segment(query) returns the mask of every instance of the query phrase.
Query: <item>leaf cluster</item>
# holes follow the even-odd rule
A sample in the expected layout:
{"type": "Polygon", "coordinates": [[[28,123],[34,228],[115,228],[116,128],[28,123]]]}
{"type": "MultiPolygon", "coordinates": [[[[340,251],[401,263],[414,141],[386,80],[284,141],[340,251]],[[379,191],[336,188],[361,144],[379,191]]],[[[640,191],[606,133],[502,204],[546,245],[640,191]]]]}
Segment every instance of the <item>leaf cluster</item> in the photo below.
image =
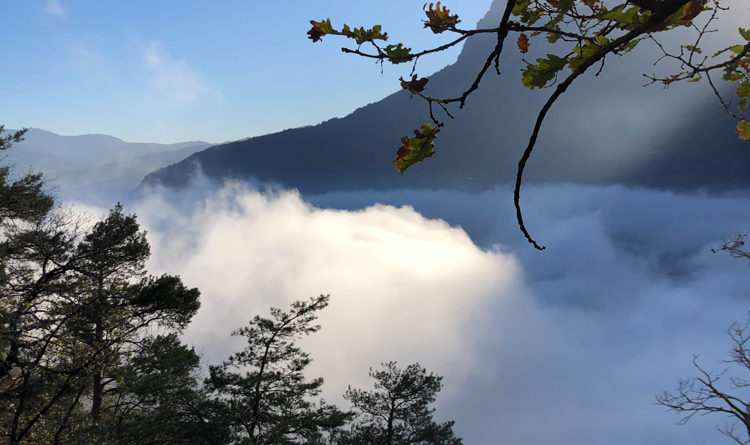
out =
{"type": "Polygon", "coordinates": [[[424,27],[430,29],[434,34],[439,34],[447,30],[454,30],[457,24],[461,22],[457,14],[451,15],[449,9],[443,5],[441,10],[441,2],[439,1],[435,4],[431,3],[423,8],[428,19],[424,23],[424,27]]]}
{"type": "Polygon", "coordinates": [[[309,38],[314,42],[320,41],[324,35],[339,35],[354,39],[358,46],[368,42],[372,42],[376,40],[381,40],[386,41],[388,37],[387,33],[383,33],[380,25],[376,25],[371,28],[367,29],[363,27],[357,28],[351,28],[345,24],[341,30],[334,29],[329,18],[319,22],[310,20],[312,27],[308,32],[309,38]]]}

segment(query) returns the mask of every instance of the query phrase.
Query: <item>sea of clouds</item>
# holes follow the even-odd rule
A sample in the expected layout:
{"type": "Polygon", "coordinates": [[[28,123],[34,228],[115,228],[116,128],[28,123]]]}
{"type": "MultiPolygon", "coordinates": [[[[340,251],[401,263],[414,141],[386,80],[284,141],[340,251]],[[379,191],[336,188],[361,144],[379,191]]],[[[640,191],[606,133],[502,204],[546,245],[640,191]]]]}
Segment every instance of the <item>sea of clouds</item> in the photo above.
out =
{"type": "Polygon", "coordinates": [[[326,378],[324,397],[347,407],[341,396],[347,386],[368,386],[367,369],[384,361],[418,362],[446,378],[437,405],[439,419],[456,419],[456,431],[469,444],[522,443],[545,444],[717,444],[723,439],[714,427],[725,420],[719,416],[697,417],[684,426],[675,426],[680,417],[655,405],[655,394],[674,388],[680,378],[694,377],[693,354],[708,369],[722,370],[730,342],[726,332],[731,323],[747,319],[750,263],[711,250],[750,228],[750,192],[741,190],[720,195],[675,193],[615,186],[533,185],[524,188],[523,201],[528,228],[548,249],[540,253],[526,243],[516,226],[509,189],[501,188],[478,194],[443,191],[350,192],[301,197],[296,191],[260,189],[236,182],[213,187],[204,182],[187,191],[150,190],[125,205],[147,230],[153,253],[148,265],[149,272],[179,274],[187,284],[202,290],[202,307],[184,336],[210,362],[220,361],[243,344],[228,334],[271,306],[286,307],[291,301],[329,293],[332,303],[320,315],[322,330],[301,342],[314,359],[309,375],[326,378]]]}

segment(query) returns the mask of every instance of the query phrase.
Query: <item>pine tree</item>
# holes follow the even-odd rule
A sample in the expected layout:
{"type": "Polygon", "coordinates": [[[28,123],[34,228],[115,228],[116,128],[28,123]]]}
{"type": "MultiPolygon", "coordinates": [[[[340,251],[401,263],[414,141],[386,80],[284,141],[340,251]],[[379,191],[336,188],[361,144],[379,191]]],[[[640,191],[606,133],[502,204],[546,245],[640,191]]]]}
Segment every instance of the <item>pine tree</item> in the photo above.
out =
{"type": "Polygon", "coordinates": [[[375,379],[374,390],[348,389],[343,397],[352,403],[356,416],[350,429],[338,441],[342,444],[358,444],[399,445],[403,444],[438,445],[457,445],[462,443],[461,439],[456,438],[452,430],[453,421],[438,424],[433,420],[434,408],[430,408],[442,386],[442,377],[429,373],[417,363],[408,366],[404,369],[399,369],[396,362],[383,363],[380,370],[370,370],[370,377],[375,379]]]}
{"type": "Polygon", "coordinates": [[[128,354],[137,353],[153,341],[147,334],[147,330],[158,327],[176,333],[185,327],[199,307],[199,290],[186,288],[178,277],[165,275],[156,277],[146,275],[144,264],[150,253],[150,247],[134,216],[125,214],[119,203],[103,221],[98,222],[83,238],[75,250],[71,291],[65,299],[70,311],[75,314],[66,325],[72,342],[79,346],[91,366],[87,367],[91,388],[90,416],[95,425],[99,422],[105,409],[109,417],[122,418],[122,408],[117,399],[106,401],[111,392],[110,400],[119,392],[117,378],[128,354]]]}
{"type": "Polygon", "coordinates": [[[211,367],[208,383],[218,400],[224,403],[228,421],[234,433],[234,440],[239,443],[266,444],[320,443],[345,422],[346,414],[321,400],[316,402],[310,400],[319,395],[323,378],[308,380],[304,375],[304,370],[311,361],[310,356],[294,344],[301,337],[316,332],[321,326],[311,324],[317,319],[317,312],[328,305],[329,296],[319,296],[306,301],[296,301],[288,312],[272,307],[270,319],[257,316],[247,326],[235,331],[233,335],[245,337],[247,341],[245,348],[229,357],[221,366],[211,367]]]}

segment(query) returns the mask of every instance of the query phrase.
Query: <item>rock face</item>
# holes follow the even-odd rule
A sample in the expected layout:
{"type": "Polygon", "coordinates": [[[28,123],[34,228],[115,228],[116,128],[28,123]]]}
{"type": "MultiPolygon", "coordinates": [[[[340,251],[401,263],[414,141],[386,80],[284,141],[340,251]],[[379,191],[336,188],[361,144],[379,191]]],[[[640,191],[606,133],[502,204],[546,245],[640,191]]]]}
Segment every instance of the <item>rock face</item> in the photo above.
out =
{"type": "MultiPolygon", "coordinates": [[[[448,119],[436,142],[436,155],[399,176],[392,164],[400,138],[429,120],[426,104],[404,90],[361,108],[343,118],[332,119],[320,124],[213,146],[146,176],[140,186],[159,185],[183,188],[199,170],[210,179],[250,180],[297,188],[304,193],[367,189],[442,188],[477,191],[514,181],[517,162],[525,146],[537,112],[552,90],[530,91],[521,86],[519,72],[524,64],[515,48],[506,48],[501,61],[502,75],[488,74],[462,110],[455,110],[456,120],[448,119]]],[[[657,87],[640,88],[642,72],[651,70],[652,55],[646,50],[640,56],[608,61],[601,76],[585,75],[552,107],[527,170],[527,182],[572,182],[596,184],[629,184],[675,189],[720,189],[750,186],[750,144],[738,140],[733,129],[735,122],[727,117],[705,86],[681,85],[665,91],[657,87]]],[[[455,97],[472,82],[494,44],[491,38],[485,37],[468,41],[455,63],[430,76],[426,92],[433,96],[455,97]]],[[[479,26],[495,26],[502,1],[498,1],[479,26]]],[[[552,51],[533,42],[529,60],[552,51]]]]}

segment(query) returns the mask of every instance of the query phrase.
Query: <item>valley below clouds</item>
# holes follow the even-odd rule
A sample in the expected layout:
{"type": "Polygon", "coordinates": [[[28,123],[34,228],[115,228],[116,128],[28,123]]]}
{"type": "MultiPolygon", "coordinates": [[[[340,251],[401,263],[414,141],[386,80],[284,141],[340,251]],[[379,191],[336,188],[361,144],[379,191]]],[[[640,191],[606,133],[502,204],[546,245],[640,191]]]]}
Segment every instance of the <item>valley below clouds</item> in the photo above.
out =
{"type": "Polygon", "coordinates": [[[540,253],[527,244],[515,225],[510,190],[502,187],[476,194],[447,191],[410,190],[343,192],[305,196],[290,190],[257,190],[245,184],[228,182],[221,187],[200,181],[187,190],[150,189],[125,206],[138,215],[153,249],[149,272],[180,274],[185,282],[202,290],[202,307],[184,336],[208,362],[217,363],[242,345],[228,334],[271,306],[284,307],[294,300],[330,293],[332,303],[321,315],[322,330],[301,343],[314,359],[308,375],[325,377],[324,396],[346,407],[341,396],[348,386],[366,386],[368,368],[393,359],[404,365],[417,361],[446,378],[437,405],[439,418],[456,419],[456,432],[468,443],[520,443],[553,444],[713,443],[720,418],[697,417],[684,426],[675,426],[680,417],[655,405],[655,395],[696,374],[691,362],[694,353],[707,370],[721,370],[731,343],[726,333],[731,323],[747,319],[750,263],[711,251],[749,228],[750,196],[747,190],[712,194],[684,194],[618,186],[531,185],[524,188],[523,205],[530,230],[548,249],[540,253]]]}

